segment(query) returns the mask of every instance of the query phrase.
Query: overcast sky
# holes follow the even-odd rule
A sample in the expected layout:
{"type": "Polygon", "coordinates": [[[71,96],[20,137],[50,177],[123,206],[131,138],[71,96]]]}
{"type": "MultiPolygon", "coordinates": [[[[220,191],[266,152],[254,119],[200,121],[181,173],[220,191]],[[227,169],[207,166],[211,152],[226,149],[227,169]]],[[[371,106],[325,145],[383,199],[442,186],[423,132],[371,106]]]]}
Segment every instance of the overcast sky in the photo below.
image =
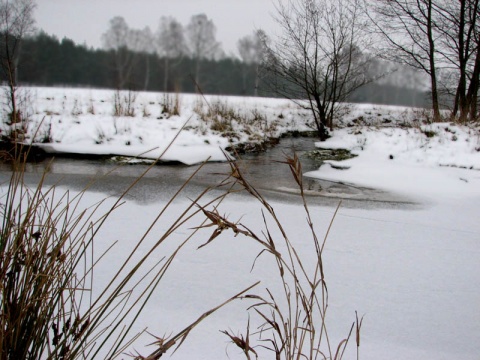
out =
{"type": "Polygon", "coordinates": [[[64,37],[70,38],[77,43],[95,47],[101,47],[101,36],[108,28],[109,20],[115,16],[120,16],[124,17],[130,28],[142,29],[148,25],[154,33],[157,29],[160,17],[165,16],[173,16],[185,26],[193,15],[204,13],[213,21],[217,28],[217,40],[221,42],[224,50],[228,53],[236,52],[236,44],[239,38],[252,33],[254,29],[263,29],[269,32],[275,27],[271,15],[275,12],[274,0],[36,0],[37,4],[35,15],[38,28],[51,35],[56,35],[60,40],[64,37]]]}

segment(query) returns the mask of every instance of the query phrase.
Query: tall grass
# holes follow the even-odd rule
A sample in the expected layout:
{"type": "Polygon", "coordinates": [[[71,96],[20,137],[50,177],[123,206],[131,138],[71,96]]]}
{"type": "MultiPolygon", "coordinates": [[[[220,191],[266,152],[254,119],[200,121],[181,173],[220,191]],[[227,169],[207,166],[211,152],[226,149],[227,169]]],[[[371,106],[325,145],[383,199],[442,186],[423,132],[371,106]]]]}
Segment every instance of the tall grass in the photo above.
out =
{"type": "MultiPolygon", "coordinates": [[[[95,246],[100,229],[109,225],[107,220],[124,201],[125,196],[149,169],[121,195],[112,201],[106,199],[85,208],[85,199],[88,188],[75,194],[55,186],[45,186],[45,174],[34,188],[27,186],[24,177],[24,163],[18,160],[1,200],[0,259],[1,292],[0,299],[0,360],[27,359],[74,359],[113,358],[129,356],[138,359],[158,359],[169,350],[182,344],[193,329],[215,311],[236,299],[247,299],[253,303],[249,311],[263,322],[252,334],[248,324],[245,335],[239,337],[228,331],[223,332],[244,351],[246,358],[257,357],[258,348],[269,349],[277,359],[321,358],[341,359],[355,324],[351,327],[350,334],[334,346],[330,339],[325,320],[328,306],[328,294],[323,266],[322,254],[328,234],[322,240],[317,237],[303,192],[302,197],[307,218],[307,224],[316,256],[315,266],[312,271],[308,269],[269,202],[245,179],[235,161],[230,160],[230,173],[214,190],[225,190],[213,196],[209,187],[198,194],[168,226],[162,222],[164,230],[153,242],[147,241],[158,221],[164,221],[174,201],[179,198],[191,180],[202,167],[201,165],[161,209],[127,256],[117,264],[117,268],[100,293],[94,293],[95,269],[106,253],[97,253],[95,246]],[[254,241],[262,246],[262,253],[273,255],[282,285],[281,301],[266,283],[265,292],[251,290],[259,283],[253,284],[200,316],[177,333],[165,338],[157,338],[154,351],[145,356],[131,350],[132,344],[137,343],[144,333],[134,330],[138,319],[152,295],[160,285],[171,264],[188,242],[197,236],[204,236],[204,228],[213,228],[213,234],[204,242],[206,246],[225,231],[231,231],[254,241]],[[226,197],[239,191],[246,191],[262,205],[265,230],[260,236],[243,224],[231,222],[217,210],[226,197]],[[170,252],[162,252],[163,245],[182,228],[185,237],[170,252]],[[269,226],[271,219],[281,235],[280,239],[275,239],[269,226]],[[191,221],[201,215],[201,225],[191,228],[191,221]],[[152,264],[151,259],[161,258],[152,264]],[[143,255],[138,255],[141,246],[143,255]]],[[[303,190],[301,167],[297,156],[285,161],[298,185],[303,190]]],[[[361,321],[356,320],[357,347],[360,341],[359,333],[361,321]]]]}
{"type": "Polygon", "coordinates": [[[132,90],[129,90],[125,92],[118,89],[116,89],[114,95],[113,117],[118,117],[122,116],[131,117],[135,117],[135,105],[137,98],[137,93],[132,90]]]}
{"type": "MultiPolygon", "coordinates": [[[[56,186],[45,186],[45,174],[35,187],[28,187],[24,180],[24,163],[17,162],[1,199],[0,260],[1,291],[0,300],[0,359],[65,359],[88,358],[117,358],[143,334],[133,331],[136,320],[179,252],[192,238],[199,229],[193,229],[175,249],[153,264],[149,261],[156,250],[161,253],[161,248],[171,235],[201,211],[194,206],[208,190],[203,192],[176,218],[139,259],[136,255],[157,222],[164,217],[173,202],[187,185],[190,179],[174,194],[123,261],[119,261],[117,269],[99,294],[93,294],[92,289],[95,278],[94,270],[105,254],[96,254],[95,243],[100,229],[108,225],[107,220],[122,203],[125,196],[138,180],[111,204],[107,204],[106,199],[85,208],[84,199],[87,189],[77,194],[73,194],[56,186]]],[[[177,334],[158,344],[156,350],[147,358],[156,359],[173,346],[182,343],[193,327],[217,309],[243,295],[243,291],[205,314],[177,334]]]]}
{"type": "Polygon", "coordinates": [[[258,358],[258,347],[272,352],[272,358],[289,360],[298,359],[341,359],[354,330],[357,349],[357,360],[359,355],[361,320],[357,316],[345,337],[336,343],[331,341],[327,323],[327,312],[329,304],[328,290],[324,268],[323,253],[330,230],[340,205],[339,204],[325,236],[321,238],[317,236],[303,190],[303,177],[299,158],[295,155],[283,161],[290,170],[299,188],[306,218],[306,227],[299,227],[293,235],[289,235],[274,208],[246,179],[235,161],[230,160],[231,179],[229,186],[248,192],[254,199],[262,205],[262,213],[264,228],[260,234],[243,224],[229,220],[215,209],[211,210],[201,207],[209,222],[205,226],[214,227],[214,231],[206,245],[225,231],[231,230],[236,235],[242,235],[260,245],[261,250],[254,262],[265,253],[271,255],[276,265],[281,285],[281,291],[275,292],[268,283],[263,293],[256,292],[246,295],[244,299],[254,300],[254,304],[249,309],[249,319],[257,317],[261,325],[251,333],[250,320],[243,335],[238,336],[227,330],[223,331],[235,345],[241,348],[247,359],[258,358]],[[313,268],[310,261],[302,257],[297,249],[298,240],[304,240],[309,234],[311,251],[314,255],[313,268]],[[275,232],[279,237],[272,236],[275,232]]]}

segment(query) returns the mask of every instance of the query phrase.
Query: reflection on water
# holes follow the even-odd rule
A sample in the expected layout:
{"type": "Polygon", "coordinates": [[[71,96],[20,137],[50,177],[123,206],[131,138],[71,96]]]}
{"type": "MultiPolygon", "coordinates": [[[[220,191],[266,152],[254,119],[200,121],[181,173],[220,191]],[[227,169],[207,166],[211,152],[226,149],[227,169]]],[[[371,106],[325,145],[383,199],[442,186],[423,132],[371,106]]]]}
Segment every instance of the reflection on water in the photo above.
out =
{"type": "MultiPolygon", "coordinates": [[[[27,182],[34,184],[47,168],[48,174],[46,181],[47,185],[58,184],[77,190],[81,190],[88,186],[90,191],[96,191],[111,195],[119,195],[143,173],[148,169],[148,165],[118,165],[106,160],[58,158],[47,160],[37,164],[28,164],[25,177],[27,182]]],[[[288,138],[281,140],[280,144],[263,153],[242,155],[237,161],[247,180],[267,197],[278,201],[299,202],[298,189],[287,165],[282,163],[287,155],[292,155],[295,150],[301,159],[303,173],[318,169],[319,165],[316,161],[302,156],[304,152],[313,150],[315,140],[310,138],[288,138]]],[[[199,166],[187,166],[176,164],[165,164],[152,167],[129,193],[127,198],[141,203],[154,203],[159,200],[168,198],[198,170],[188,187],[184,196],[192,198],[207,186],[214,186],[224,179],[229,171],[228,163],[206,163],[198,171],[199,166]]],[[[372,189],[362,188],[308,178],[304,178],[304,186],[309,203],[336,206],[341,198],[344,206],[368,208],[383,207],[387,208],[408,206],[408,202],[393,195],[372,189]]],[[[2,182],[8,177],[9,165],[1,164],[2,182]]]]}

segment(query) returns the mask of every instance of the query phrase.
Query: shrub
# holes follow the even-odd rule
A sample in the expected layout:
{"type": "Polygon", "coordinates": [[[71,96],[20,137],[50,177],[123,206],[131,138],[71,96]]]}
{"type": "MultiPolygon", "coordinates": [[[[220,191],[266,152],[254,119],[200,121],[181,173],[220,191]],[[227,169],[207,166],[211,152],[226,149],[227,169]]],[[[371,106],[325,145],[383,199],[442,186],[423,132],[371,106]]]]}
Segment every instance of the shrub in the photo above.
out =
{"type": "Polygon", "coordinates": [[[174,95],[168,93],[164,94],[163,100],[161,103],[161,114],[167,117],[174,116],[179,116],[180,114],[180,97],[179,93],[175,93],[175,95],[174,95]]]}
{"type": "Polygon", "coordinates": [[[113,116],[118,117],[122,116],[131,117],[135,117],[135,104],[137,95],[134,91],[130,90],[124,92],[117,89],[114,94],[114,103],[113,116]]]}

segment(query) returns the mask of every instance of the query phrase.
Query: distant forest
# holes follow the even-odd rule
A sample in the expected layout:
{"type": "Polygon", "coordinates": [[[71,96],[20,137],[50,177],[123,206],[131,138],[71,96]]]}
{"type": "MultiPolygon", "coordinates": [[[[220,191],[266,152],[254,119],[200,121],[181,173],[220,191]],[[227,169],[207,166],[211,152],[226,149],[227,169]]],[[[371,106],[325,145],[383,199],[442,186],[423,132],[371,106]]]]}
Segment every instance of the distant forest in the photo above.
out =
{"type": "MultiPolygon", "coordinates": [[[[76,44],[72,40],[65,38],[60,40],[41,31],[40,33],[22,40],[18,64],[17,81],[24,85],[106,88],[119,88],[143,91],[158,91],[192,93],[198,92],[197,85],[203,93],[208,94],[254,96],[254,95],[274,97],[275,93],[271,91],[258,73],[257,64],[248,63],[234,57],[223,56],[216,59],[201,59],[199,63],[188,56],[173,58],[162,57],[155,53],[139,52],[125,48],[114,50],[95,49],[76,44]],[[118,73],[120,67],[129,78],[119,86],[118,73]]],[[[427,106],[428,100],[427,93],[407,87],[396,85],[394,80],[370,84],[357,91],[350,97],[349,101],[385,104],[415,106],[427,106]]]]}

